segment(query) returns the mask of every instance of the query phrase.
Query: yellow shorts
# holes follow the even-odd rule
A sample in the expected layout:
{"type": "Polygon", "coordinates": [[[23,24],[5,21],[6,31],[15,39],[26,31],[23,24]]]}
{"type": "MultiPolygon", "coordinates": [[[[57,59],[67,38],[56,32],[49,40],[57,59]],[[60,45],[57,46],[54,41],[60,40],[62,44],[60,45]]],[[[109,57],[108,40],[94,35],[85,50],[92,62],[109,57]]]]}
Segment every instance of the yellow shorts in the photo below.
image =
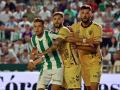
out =
{"type": "Polygon", "coordinates": [[[102,68],[101,65],[101,58],[97,56],[93,55],[95,56],[89,55],[85,55],[83,56],[84,55],[80,56],[81,68],[81,74],[86,86],[90,86],[90,83],[93,82],[99,83],[102,69],[100,68],[102,68]]]}
{"type": "Polygon", "coordinates": [[[78,65],[74,65],[68,68],[69,67],[66,67],[64,69],[64,87],[68,89],[79,88],[81,87],[81,77],[80,72],[81,68],[80,70],[81,67],[78,65]]]}

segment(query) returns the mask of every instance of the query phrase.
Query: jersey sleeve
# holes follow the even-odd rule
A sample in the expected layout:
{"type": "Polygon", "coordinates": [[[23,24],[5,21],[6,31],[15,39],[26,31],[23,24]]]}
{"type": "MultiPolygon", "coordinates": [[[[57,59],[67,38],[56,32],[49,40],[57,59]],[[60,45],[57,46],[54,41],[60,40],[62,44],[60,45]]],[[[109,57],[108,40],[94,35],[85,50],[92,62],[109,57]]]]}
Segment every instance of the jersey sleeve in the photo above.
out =
{"type": "Polygon", "coordinates": [[[36,35],[33,35],[31,39],[31,44],[34,49],[36,46],[36,35]]]}
{"type": "Polygon", "coordinates": [[[93,28],[96,30],[93,30],[94,35],[93,40],[96,41],[102,42],[102,27],[99,25],[97,25],[93,28]]]}
{"type": "Polygon", "coordinates": [[[79,29],[78,24],[79,23],[75,23],[69,28],[71,28],[71,32],[77,32],[75,31],[79,29]]]}
{"type": "Polygon", "coordinates": [[[49,35],[53,40],[58,38],[61,37],[60,35],[52,33],[49,33],[49,35]]]}
{"type": "Polygon", "coordinates": [[[60,37],[64,39],[68,36],[69,32],[69,29],[65,27],[61,29],[60,30],[58,34],[59,36],[60,37]]]}

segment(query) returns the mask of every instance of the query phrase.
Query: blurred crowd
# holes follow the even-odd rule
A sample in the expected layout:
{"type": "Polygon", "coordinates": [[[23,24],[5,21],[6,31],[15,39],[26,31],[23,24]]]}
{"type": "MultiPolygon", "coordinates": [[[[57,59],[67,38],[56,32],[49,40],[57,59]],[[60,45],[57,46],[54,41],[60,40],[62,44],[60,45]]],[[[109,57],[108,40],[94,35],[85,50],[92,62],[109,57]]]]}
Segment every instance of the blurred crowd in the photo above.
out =
{"type": "Polygon", "coordinates": [[[33,30],[33,22],[34,18],[39,17],[45,21],[45,29],[50,31],[51,32],[55,32],[51,21],[52,17],[52,14],[57,11],[63,11],[65,16],[64,20],[64,24],[65,26],[69,26],[76,22],[80,20],[78,15],[80,10],[79,11],[80,7],[84,4],[87,4],[91,6],[93,10],[94,14],[93,21],[99,24],[103,27],[103,37],[102,35],[103,40],[101,44],[101,49],[103,64],[103,70],[106,72],[111,72],[111,67],[115,66],[115,65],[119,66],[119,71],[120,69],[120,0],[0,0],[0,64],[27,64],[30,58],[29,54],[32,48],[30,43],[30,39],[34,33],[33,30]]]}

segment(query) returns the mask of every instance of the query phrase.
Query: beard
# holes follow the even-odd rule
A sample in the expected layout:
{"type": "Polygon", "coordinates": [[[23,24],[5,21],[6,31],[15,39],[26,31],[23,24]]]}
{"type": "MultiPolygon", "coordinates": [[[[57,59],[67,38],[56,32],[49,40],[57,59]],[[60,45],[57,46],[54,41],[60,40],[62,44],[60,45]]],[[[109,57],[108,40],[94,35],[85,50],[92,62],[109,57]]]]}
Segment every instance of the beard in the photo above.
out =
{"type": "Polygon", "coordinates": [[[87,23],[91,22],[91,18],[80,18],[83,23],[87,23]]]}
{"type": "Polygon", "coordinates": [[[56,28],[59,28],[63,25],[61,24],[54,24],[55,29],[56,28]]]}

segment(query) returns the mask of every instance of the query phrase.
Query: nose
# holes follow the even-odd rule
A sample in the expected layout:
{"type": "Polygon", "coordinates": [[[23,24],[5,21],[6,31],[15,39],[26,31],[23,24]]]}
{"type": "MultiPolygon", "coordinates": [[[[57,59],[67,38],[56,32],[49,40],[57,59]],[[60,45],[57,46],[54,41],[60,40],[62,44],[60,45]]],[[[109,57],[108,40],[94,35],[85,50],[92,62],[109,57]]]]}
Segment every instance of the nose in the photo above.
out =
{"type": "Polygon", "coordinates": [[[56,23],[58,23],[58,20],[56,20],[56,23]]]}
{"type": "Polygon", "coordinates": [[[86,14],[84,13],[81,14],[83,15],[81,16],[86,17],[86,14]]]}
{"type": "Polygon", "coordinates": [[[87,18],[87,15],[85,14],[84,13],[83,18],[87,18]]]}
{"type": "Polygon", "coordinates": [[[38,29],[38,28],[36,28],[35,30],[37,33],[38,29]]]}

